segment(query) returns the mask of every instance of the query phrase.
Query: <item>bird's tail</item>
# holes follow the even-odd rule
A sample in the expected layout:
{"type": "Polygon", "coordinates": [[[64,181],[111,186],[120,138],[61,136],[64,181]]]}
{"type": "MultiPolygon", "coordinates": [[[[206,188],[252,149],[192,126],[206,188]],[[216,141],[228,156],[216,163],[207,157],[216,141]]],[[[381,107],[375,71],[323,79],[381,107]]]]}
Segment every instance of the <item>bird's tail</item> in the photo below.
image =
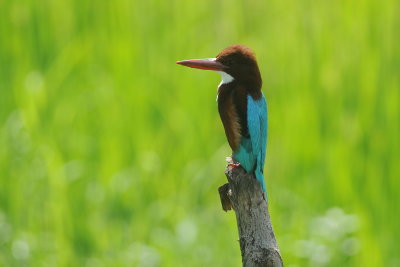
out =
{"type": "Polygon", "coordinates": [[[266,186],[263,173],[261,169],[257,167],[255,171],[255,175],[257,180],[260,182],[262,189],[262,190],[265,194],[267,200],[267,197],[266,186]]]}

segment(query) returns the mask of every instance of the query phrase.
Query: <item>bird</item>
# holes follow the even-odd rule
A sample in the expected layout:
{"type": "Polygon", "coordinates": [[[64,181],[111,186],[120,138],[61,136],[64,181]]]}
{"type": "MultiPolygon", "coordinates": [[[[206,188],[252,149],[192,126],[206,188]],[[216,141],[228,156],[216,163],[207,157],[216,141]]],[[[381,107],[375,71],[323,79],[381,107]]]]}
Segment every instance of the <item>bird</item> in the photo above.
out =
{"type": "Polygon", "coordinates": [[[179,61],[175,63],[188,67],[199,69],[215,71],[221,75],[221,82],[218,86],[217,93],[217,98],[218,110],[225,132],[229,145],[232,150],[232,156],[227,158],[229,165],[235,168],[242,166],[247,173],[253,173],[260,184],[266,199],[266,186],[264,178],[264,165],[266,154],[268,120],[267,109],[267,102],[262,90],[262,80],[261,76],[254,52],[246,46],[241,44],[235,44],[224,49],[214,58],[195,59],[179,61]]]}

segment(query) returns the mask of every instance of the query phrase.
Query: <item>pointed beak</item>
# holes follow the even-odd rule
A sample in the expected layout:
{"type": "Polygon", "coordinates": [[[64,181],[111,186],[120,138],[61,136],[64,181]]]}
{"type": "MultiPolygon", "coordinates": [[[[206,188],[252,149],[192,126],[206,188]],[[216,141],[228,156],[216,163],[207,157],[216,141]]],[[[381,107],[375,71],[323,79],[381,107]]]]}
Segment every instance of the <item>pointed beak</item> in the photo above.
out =
{"type": "Polygon", "coordinates": [[[216,61],[216,58],[207,58],[205,59],[196,59],[179,61],[175,62],[178,64],[189,67],[194,68],[206,70],[222,71],[224,70],[226,66],[216,61]]]}

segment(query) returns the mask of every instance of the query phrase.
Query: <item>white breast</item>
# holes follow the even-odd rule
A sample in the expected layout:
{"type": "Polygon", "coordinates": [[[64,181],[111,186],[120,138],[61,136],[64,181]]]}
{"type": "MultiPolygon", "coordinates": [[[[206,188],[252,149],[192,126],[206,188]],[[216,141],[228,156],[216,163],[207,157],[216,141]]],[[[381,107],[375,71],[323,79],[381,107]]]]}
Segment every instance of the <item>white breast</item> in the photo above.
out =
{"type": "Polygon", "coordinates": [[[222,79],[221,82],[218,87],[222,85],[222,84],[226,84],[232,82],[234,79],[231,75],[225,72],[221,71],[215,71],[220,74],[222,79]]]}
{"type": "Polygon", "coordinates": [[[221,79],[222,79],[220,84],[218,85],[217,92],[217,96],[216,101],[218,101],[218,89],[221,85],[229,83],[233,81],[235,79],[232,76],[225,72],[221,71],[215,71],[221,75],[221,79]]]}

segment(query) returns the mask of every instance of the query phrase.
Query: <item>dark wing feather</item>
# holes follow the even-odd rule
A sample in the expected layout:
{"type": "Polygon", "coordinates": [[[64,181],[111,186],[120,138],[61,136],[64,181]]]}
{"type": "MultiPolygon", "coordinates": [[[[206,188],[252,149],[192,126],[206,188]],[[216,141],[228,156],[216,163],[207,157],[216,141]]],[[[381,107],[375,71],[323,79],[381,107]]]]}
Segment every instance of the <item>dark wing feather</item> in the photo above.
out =
{"type": "Polygon", "coordinates": [[[238,147],[240,143],[241,135],[241,129],[240,118],[238,112],[237,106],[235,105],[234,96],[234,90],[230,84],[224,84],[219,87],[218,102],[218,109],[225,131],[226,136],[229,144],[232,150],[235,151],[238,147]]]}

